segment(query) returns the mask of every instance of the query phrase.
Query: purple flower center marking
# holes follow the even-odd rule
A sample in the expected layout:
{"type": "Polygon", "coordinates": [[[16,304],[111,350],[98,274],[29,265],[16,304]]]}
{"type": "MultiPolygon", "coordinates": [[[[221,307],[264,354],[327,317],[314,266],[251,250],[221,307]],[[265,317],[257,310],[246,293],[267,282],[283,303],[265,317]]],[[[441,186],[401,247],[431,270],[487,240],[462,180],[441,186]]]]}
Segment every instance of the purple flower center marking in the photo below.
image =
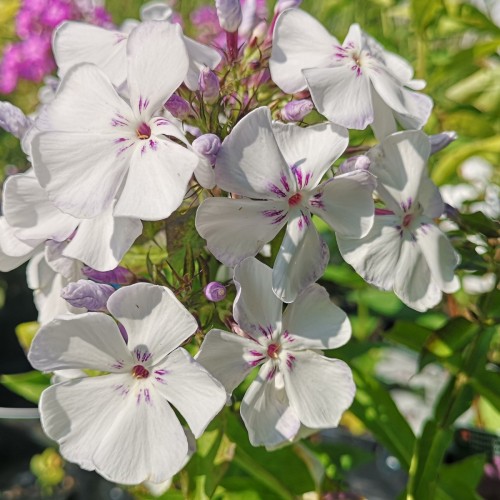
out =
{"type": "Polygon", "coordinates": [[[275,359],[277,359],[279,355],[280,349],[281,351],[281,346],[278,344],[270,344],[267,348],[267,354],[270,358],[275,359]]]}
{"type": "Polygon", "coordinates": [[[144,140],[149,139],[151,135],[151,129],[147,123],[143,122],[142,122],[136,130],[137,136],[139,139],[144,140]]]}
{"type": "Polygon", "coordinates": [[[288,204],[292,207],[298,205],[302,200],[302,194],[300,193],[295,193],[295,194],[291,196],[288,200],[288,204]]]}
{"type": "Polygon", "coordinates": [[[411,224],[413,219],[413,214],[406,214],[403,219],[403,223],[402,224],[404,228],[408,228],[411,224]]]}
{"type": "Polygon", "coordinates": [[[149,372],[144,366],[140,365],[135,365],[132,370],[132,374],[134,377],[139,379],[148,378],[150,373],[149,372]]]}

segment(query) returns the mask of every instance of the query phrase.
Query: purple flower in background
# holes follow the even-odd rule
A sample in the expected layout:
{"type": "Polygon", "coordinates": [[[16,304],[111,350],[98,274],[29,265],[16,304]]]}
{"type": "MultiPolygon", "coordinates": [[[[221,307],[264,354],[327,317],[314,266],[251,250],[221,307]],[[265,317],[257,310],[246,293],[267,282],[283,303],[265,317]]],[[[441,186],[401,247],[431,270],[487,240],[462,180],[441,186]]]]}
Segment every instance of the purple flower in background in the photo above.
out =
{"type": "Polygon", "coordinates": [[[103,272],[94,269],[88,266],[84,266],[82,269],[82,273],[94,282],[118,285],[129,285],[137,281],[136,275],[129,270],[121,266],[119,266],[112,270],[103,272]]]}
{"type": "Polygon", "coordinates": [[[79,2],[68,0],[25,0],[21,5],[16,18],[16,34],[22,40],[6,45],[0,67],[2,78],[0,82],[0,92],[6,94],[14,92],[20,78],[40,83],[44,77],[56,68],[51,49],[52,32],[60,24],[67,19],[85,20],[94,24],[106,27],[112,27],[111,17],[103,7],[84,9],[79,2]]]}
{"type": "Polygon", "coordinates": [[[211,104],[215,103],[218,100],[220,92],[220,86],[219,81],[215,73],[208,68],[209,67],[205,67],[200,71],[199,80],[199,87],[201,92],[203,96],[203,99],[206,103],[211,104]]]}
{"type": "Polygon", "coordinates": [[[176,118],[183,120],[187,119],[191,112],[190,106],[188,102],[180,96],[173,94],[164,104],[165,109],[168,111],[176,118]]]}

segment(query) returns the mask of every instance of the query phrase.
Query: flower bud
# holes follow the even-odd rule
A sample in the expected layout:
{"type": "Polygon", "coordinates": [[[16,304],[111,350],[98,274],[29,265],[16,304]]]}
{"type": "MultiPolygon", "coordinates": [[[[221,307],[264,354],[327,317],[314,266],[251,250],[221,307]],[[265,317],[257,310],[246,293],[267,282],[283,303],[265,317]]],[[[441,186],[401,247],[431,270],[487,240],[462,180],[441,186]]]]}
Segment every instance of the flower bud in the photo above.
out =
{"type": "Polygon", "coordinates": [[[345,160],[339,167],[337,174],[338,175],[344,174],[350,172],[357,170],[369,170],[370,164],[371,164],[370,160],[367,156],[363,155],[354,156],[345,160]]]}
{"type": "Polygon", "coordinates": [[[276,3],[274,11],[277,14],[282,12],[287,9],[294,8],[298,8],[302,2],[302,0],[278,0],[276,3]]]}
{"type": "Polygon", "coordinates": [[[199,137],[193,141],[192,146],[195,152],[204,157],[209,161],[211,165],[215,165],[216,157],[221,145],[221,140],[217,135],[213,134],[204,134],[199,137]]]}
{"type": "Polygon", "coordinates": [[[96,283],[92,281],[82,279],[78,281],[68,284],[61,292],[61,297],[74,307],[81,308],[85,308],[89,311],[101,311],[106,310],[107,301],[115,290],[111,285],[96,283]]]}
{"type": "Polygon", "coordinates": [[[142,21],[168,21],[172,16],[173,12],[172,8],[163,2],[152,1],[143,5],[140,9],[140,17],[142,21]]]}
{"type": "Polygon", "coordinates": [[[123,267],[119,266],[113,270],[102,272],[91,268],[87,266],[83,266],[82,273],[93,281],[101,283],[123,285],[128,285],[136,282],[137,279],[134,273],[123,267]]]}
{"type": "Polygon", "coordinates": [[[281,111],[281,117],[283,121],[301,121],[305,116],[311,112],[314,107],[312,101],[306,99],[301,100],[294,100],[289,102],[285,106],[281,111]]]}
{"type": "Polygon", "coordinates": [[[448,146],[449,144],[457,139],[457,133],[454,131],[446,131],[441,133],[429,136],[431,147],[431,154],[436,153],[448,146]]]}
{"type": "Polygon", "coordinates": [[[187,119],[191,112],[190,106],[188,102],[180,96],[173,94],[166,102],[164,105],[165,109],[168,111],[176,118],[183,120],[187,119]]]}
{"type": "Polygon", "coordinates": [[[240,0],[216,0],[215,3],[220,26],[226,31],[231,33],[237,31],[242,21],[242,12],[241,7],[240,0]]]}
{"type": "Polygon", "coordinates": [[[256,27],[254,28],[250,37],[249,47],[253,47],[263,42],[268,32],[268,26],[266,21],[262,19],[262,21],[258,23],[256,27]]]}
{"type": "Polygon", "coordinates": [[[218,302],[222,300],[226,297],[226,287],[218,282],[210,282],[204,289],[205,297],[209,300],[213,302],[218,302]]]}
{"type": "Polygon", "coordinates": [[[220,86],[219,81],[217,77],[214,72],[207,67],[204,67],[200,72],[199,79],[198,81],[200,90],[203,96],[204,101],[209,104],[213,104],[218,100],[220,91],[220,86]]]}

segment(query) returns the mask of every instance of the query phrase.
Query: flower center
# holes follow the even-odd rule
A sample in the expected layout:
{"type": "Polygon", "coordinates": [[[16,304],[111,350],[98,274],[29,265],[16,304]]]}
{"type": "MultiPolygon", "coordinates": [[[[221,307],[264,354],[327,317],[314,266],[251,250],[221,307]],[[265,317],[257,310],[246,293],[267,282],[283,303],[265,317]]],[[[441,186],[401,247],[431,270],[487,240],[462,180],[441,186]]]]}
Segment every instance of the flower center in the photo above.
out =
{"type": "Polygon", "coordinates": [[[139,139],[144,140],[149,139],[151,135],[151,129],[147,123],[143,122],[142,122],[136,130],[137,136],[139,139]]]}
{"type": "Polygon", "coordinates": [[[140,379],[144,378],[148,378],[150,373],[149,372],[144,366],[140,365],[135,365],[132,370],[132,375],[136,378],[140,379]]]}
{"type": "Polygon", "coordinates": [[[301,193],[295,193],[295,194],[291,196],[288,200],[288,201],[289,206],[293,206],[292,207],[297,205],[302,201],[302,197],[301,193]]]}
{"type": "Polygon", "coordinates": [[[403,223],[402,224],[404,228],[408,228],[412,222],[413,218],[413,214],[406,214],[403,219],[403,223]]]}
{"type": "Polygon", "coordinates": [[[275,359],[277,359],[279,355],[280,349],[281,351],[281,346],[278,344],[270,344],[267,348],[267,354],[270,358],[275,359]]]}

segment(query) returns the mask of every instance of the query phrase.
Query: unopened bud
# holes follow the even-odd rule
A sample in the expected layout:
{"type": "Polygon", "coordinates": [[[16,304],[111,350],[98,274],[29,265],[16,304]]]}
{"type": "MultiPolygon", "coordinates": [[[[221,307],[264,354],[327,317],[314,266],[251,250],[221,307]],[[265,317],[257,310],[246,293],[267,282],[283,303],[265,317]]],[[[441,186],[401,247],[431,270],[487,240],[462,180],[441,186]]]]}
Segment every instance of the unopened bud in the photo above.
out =
{"type": "Polygon", "coordinates": [[[338,168],[337,175],[343,174],[357,170],[369,170],[370,164],[371,164],[370,160],[367,156],[363,155],[354,156],[345,160],[338,168]]]}
{"type": "Polygon", "coordinates": [[[311,112],[314,107],[312,101],[306,99],[301,100],[294,100],[289,102],[285,106],[281,111],[281,117],[283,121],[301,121],[305,116],[311,112]]]}
{"type": "Polygon", "coordinates": [[[298,8],[302,2],[302,0],[278,0],[275,6],[274,13],[278,14],[282,12],[287,9],[294,8],[298,8]]]}
{"type": "Polygon", "coordinates": [[[204,289],[205,297],[209,300],[213,302],[218,302],[225,299],[227,291],[225,286],[218,282],[210,282],[204,289]]]}
{"type": "Polygon", "coordinates": [[[448,146],[451,142],[455,141],[458,137],[457,133],[454,131],[446,131],[441,133],[429,136],[429,140],[431,145],[431,154],[436,153],[448,146]]]}
{"type": "Polygon", "coordinates": [[[241,7],[240,0],[216,0],[215,3],[220,26],[226,31],[232,33],[237,31],[242,21],[242,12],[241,7]]]}
{"type": "Polygon", "coordinates": [[[190,106],[188,102],[180,96],[173,94],[166,102],[164,105],[165,109],[171,113],[174,117],[180,120],[184,120],[188,118],[191,112],[190,106]]]}
{"type": "Polygon", "coordinates": [[[267,22],[263,20],[258,23],[256,27],[254,28],[250,37],[249,47],[253,47],[263,42],[268,32],[268,27],[267,22]]]}
{"type": "Polygon", "coordinates": [[[142,21],[168,21],[172,16],[173,12],[172,8],[163,2],[156,1],[152,1],[143,5],[140,9],[140,17],[142,21]]]}
{"type": "Polygon", "coordinates": [[[217,77],[214,72],[207,67],[204,67],[200,72],[198,83],[199,83],[199,88],[203,96],[204,101],[209,104],[213,104],[218,100],[220,92],[220,86],[219,81],[217,77]]]}
{"type": "Polygon", "coordinates": [[[123,267],[119,266],[113,270],[102,272],[91,268],[87,266],[83,266],[82,273],[93,281],[101,283],[123,285],[128,285],[136,282],[137,279],[134,273],[123,267]]]}
{"type": "Polygon", "coordinates": [[[214,165],[221,145],[221,140],[217,135],[213,134],[204,134],[199,137],[193,141],[192,146],[196,153],[203,157],[207,159],[211,165],[214,165]]]}
{"type": "Polygon", "coordinates": [[[105,284],[98,283],[88,280],[81,279],[79,281],[68,284],[61,292],[61,297],[74,307],[81,308],[85,308],[89,311],[101,311],[106,310],[106,305],[109,298],[114,292],[115,290],[112,286],[105,284]]]}

